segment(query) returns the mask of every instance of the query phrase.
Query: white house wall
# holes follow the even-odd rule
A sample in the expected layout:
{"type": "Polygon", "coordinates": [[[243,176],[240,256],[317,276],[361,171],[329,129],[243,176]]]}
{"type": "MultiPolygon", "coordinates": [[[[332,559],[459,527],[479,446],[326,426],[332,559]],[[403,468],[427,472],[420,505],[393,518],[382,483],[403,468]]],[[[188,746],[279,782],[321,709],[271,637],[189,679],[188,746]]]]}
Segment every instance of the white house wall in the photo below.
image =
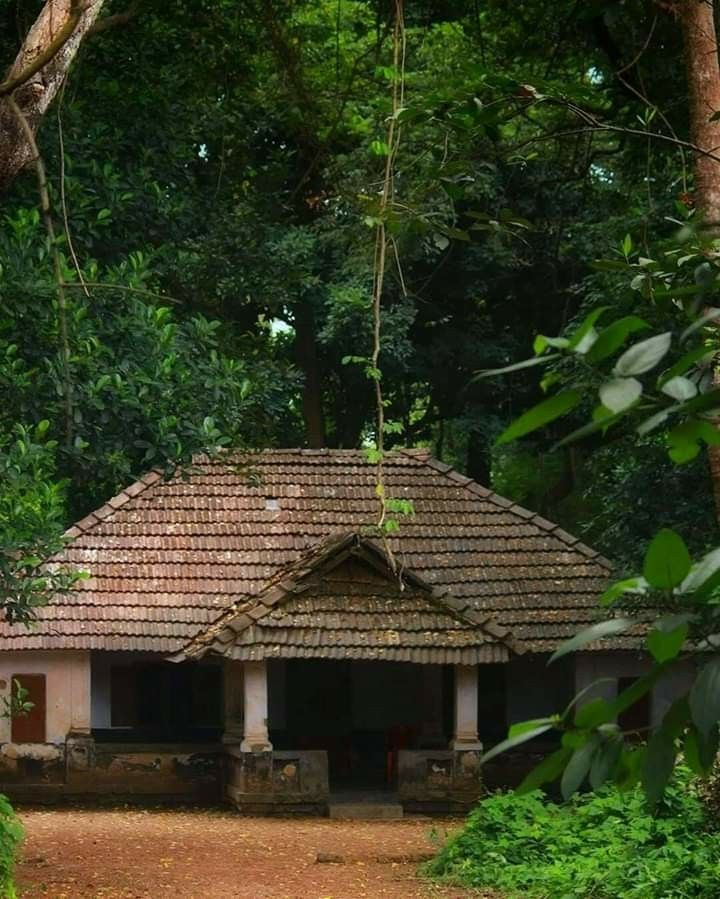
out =
{"type": "MultiPolygon", "coordinates": [[[[91,682],[90,657],[89,651],[38,651],[27,650],[16,652],[4,652],[0,654],[0,696],[9,700],[13,676],[25,674],[46,675],[46,743],[64,743],[68,732],[88,732],[90,728],[91,682]]],[[[0,743],[11,742],[11,721],[6,718],[0,718],[0,743]]]]}

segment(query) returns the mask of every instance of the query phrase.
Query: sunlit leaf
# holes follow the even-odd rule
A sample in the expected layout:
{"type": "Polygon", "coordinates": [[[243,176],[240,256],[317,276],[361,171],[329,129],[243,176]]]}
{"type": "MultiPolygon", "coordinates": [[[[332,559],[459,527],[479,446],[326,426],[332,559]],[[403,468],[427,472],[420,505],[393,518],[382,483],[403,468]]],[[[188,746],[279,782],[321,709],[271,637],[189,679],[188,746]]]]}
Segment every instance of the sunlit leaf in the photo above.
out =
{"type": "Polygon", "coordinates": [[[616,375],[626,377],[641,374],[650,370],[657,365],[670,349],[672,337],[671,332],[665,332],[633,345],[621,355],[616,364],[614,370],[616,375]]]}
{"type": "Polygon", "coordinates": [[[674,399],[681,402],[691,399],[697,395],[698,390],[696,384],[688,378],[683,376],[678,375],[664,382],[661,388],[662,392],[674,399]]]}
{"type": "Polygon", "coordinates": [[[479,372],[473,377],[472,381],[476,381],[482,379],[516,371],[539,365],[544,365],[561,355],[556,353],[537,357],[530,358],[501,368],[484,370],[479,372]]]}
{"type": "Polygon", "coordinates": [[[547,724],[519,734],[513,737],[509,737],[505,740],[497,744],[481,757],[481,764],[484,764],[493,758],[508,750],[520,745],[533,739],[552,729],[552,724],[547,724]]]}
{"type": "Polygon", "coordinates": [[[581,631],[573,637],[563,643],[550,658],[549,663],[569,653],[576,651],[589,643],[622,633],[634,626],[636,622],[628,618],[618,617],[597,623],[581,631]]]}
{"type": "Polygon", "coordinates": [[[602,404],[613,413],[617,414],[623,412],[631,406],[641,397],[643,390],[642,383],[636,379],[632,378],[617,378],[600,385],[599,396],[602,404]]]}

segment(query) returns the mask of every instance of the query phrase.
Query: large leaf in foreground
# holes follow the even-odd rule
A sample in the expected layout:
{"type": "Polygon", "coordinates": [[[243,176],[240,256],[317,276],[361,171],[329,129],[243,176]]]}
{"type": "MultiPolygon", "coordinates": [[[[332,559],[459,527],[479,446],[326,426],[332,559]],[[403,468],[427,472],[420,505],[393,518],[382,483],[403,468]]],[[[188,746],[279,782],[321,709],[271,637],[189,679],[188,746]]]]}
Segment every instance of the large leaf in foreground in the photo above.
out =
{"type": "Polygon", "coordinates": [[[669,529],[662,529],[654,537],[646,553],[643,573],[645,578],[651,586],[660,589],[671,589],[680,585],[689,573],[692,566],[692,561],[684,541],[678,534],[669,529]]]}
{"type": "Polygon", "coordinates": [[[551,657],[549,663],[569,653],[577,650],[592,642],[622,633],[631,628],[636,623],[631,619],[623,617],[618,617],[594,624],[580,632],[562,644],[551,657]]]}
{"type": "Polygon", "coordinates": [[[582,398],[581,392],[577,390],[568,390],[559,393],[545,400],[526,412],[513,422],[499,437],[496,442],[500,445],[511,442],[516,439],[534,431],[568,413],[580,403],[582,398]]]}

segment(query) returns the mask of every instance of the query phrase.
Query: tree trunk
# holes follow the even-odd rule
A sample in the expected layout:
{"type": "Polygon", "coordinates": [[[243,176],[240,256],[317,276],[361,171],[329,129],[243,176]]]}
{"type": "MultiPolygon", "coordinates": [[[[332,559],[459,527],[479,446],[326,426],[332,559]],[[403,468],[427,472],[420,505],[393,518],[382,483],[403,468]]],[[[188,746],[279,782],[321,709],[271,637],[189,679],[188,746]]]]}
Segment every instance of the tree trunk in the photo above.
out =
{"type": "Polygon", "coordinates": [[[0,86],[0,130],[0,190],[7,188],[18,173],[33,160],[33,150],[10,102],[12,97],[34,133],[59,90],[81,43],[97,18],[104,0],[47,0],[38,17],[29,31],[7,76],[0,86]]]}
{"type": "Polygon", "coordinates": [[[469,477],[484,486],[489,486],[491,477],[491,455],[490,446],[487,437],[483,434],[471,429],[468,439],[466,473],[469,477]]]}
{"type": "MultiPolygon", "coordinates": [[[[690,141],[699,148],[716,154],[720,152],[720,119],[713,121],[713,116],[720,112],[720,68],[713,0],[681,0],[677,7],[683,30],[689,101],[690,141]]],[[[720,232],[720,161],[698,153],[695,162],[695,200],[705,228],[712,233],[720,232]]],[[[717,518],[720,524],[720,447],[708,447],[709,464],[717,518]]],[[[716,368],[715,377],[716,385],[720,381],[716,368]]]]}
{"type": "Polygon", "coordinates": [[[322,389],[315,335],[315,325],[313,313],[308,301],[299,300],[294,308],[295,341],[296,357],[304,378],[302,398],[302,407],[308,446],[312,448],[320,448],[326,445],[325,425],[322,404],[322,389]]]}

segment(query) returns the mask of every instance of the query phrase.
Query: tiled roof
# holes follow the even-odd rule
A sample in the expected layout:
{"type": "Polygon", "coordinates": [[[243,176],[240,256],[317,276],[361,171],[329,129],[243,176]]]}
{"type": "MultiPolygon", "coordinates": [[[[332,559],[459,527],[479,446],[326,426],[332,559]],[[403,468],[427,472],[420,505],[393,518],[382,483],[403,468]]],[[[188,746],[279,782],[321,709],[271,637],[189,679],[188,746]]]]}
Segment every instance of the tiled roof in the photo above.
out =
{"type": "Polygon", "coordinates": [[[446,589],[433,587],[409,570],[393,570],[385,551],[365,536],[351,534],[328,538],[278,574],[261,592],[225,613],[217,622],[193,641],[179,657],[198,657],[211,652],[241,661],[274,658],[349,658],[448,664],[471,664],[506,661],[515,645],[506,629],[498,627],[488,615],[477,611],[469,601],[453,598],[446,589]]]}
{"type": "MultiPolygon", "coordinates": [[[[175,654],[235,603],[261,593],[279,572],[333,534],[363,531],[376,517],[375,470],[360,450],[268,450],[260,452],[198,459],[191,472],[165,481],[153,471],[70,529],[71,542],[56,560],[92,572],[74,593],[40,609],[35,629],[0,624],[0,648],[68,648],[149,650],[175,654]]],[[[390,453],[385,464],[388,495],[413,501],[415,516],[404,519],[389,544],[399,564],[509,629],[520,646],[535,651],[546,651],[596,617],[596,597],[609,576],[610,564],[556,525],[494,494],[419,450],[390,453]]]]}

